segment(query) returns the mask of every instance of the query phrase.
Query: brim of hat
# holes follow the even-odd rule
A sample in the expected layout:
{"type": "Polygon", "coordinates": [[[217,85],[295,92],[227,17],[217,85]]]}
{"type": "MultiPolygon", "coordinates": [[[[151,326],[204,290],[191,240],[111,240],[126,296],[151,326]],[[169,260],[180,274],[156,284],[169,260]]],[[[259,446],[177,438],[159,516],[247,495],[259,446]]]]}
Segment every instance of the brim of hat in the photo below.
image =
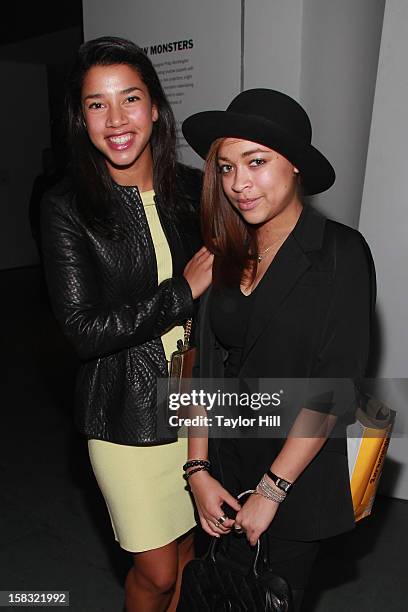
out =
{"type": "Polygon", "coordinates": [[[187,142],[198,155],[205,160],[213,142],[217,139],[227,137],[242,139],[257,143],[268,147],[278,152],[285,157],[299,169],[304,189],[308,196],[323,192],[331,187],[335,180],[335,172],[331,164],[322,153],[309,143],[296,140],[277,124],[261,117],[253,115],[244,115],[227,111],[205,111],[192,115],[182,123],[182,132],[187,142]]]}

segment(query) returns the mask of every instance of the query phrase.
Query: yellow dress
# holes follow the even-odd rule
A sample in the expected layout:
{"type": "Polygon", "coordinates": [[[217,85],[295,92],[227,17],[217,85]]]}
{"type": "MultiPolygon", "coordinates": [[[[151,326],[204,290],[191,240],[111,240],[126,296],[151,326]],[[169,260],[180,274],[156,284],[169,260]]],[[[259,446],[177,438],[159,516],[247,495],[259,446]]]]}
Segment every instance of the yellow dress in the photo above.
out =
{"type": "MultiPolygon", "coordinates": [[[[176,443],[146,447],[121,445],[101,440],[91,439],[88,443],[89,453],[94,473],[107,505],[116,539],[122,548],[131,552],[140,552],[161,547],[173,541],[196,525],[190,494],[185,489],[185,482],[182,476],[182,467],[187,457],[187,437],[180,437],[176,443]]],[[[155,192],[149,191],[141,194],[156,254],[159,283],[172,276],[172,263],[170,250],[159,219],[153,197],[155,192]]],[[[162,340],[167,360],[176,348],[176,340],[183,337],[183,327],[177,326],[163,335],[162,340]]]]}

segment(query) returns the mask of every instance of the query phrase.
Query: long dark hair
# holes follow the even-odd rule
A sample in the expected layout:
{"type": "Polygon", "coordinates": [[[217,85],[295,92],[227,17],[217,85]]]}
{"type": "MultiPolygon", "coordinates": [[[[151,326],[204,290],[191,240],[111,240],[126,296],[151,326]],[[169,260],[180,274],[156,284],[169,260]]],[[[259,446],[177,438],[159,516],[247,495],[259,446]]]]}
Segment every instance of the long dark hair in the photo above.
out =
{"type": "Polygon", "coordinates": [[[219,148],[224,139],[220,138],[213,142],[206,159],[201,206],[201,218],[203,238],[207,248],[215,254],[213,269],[213,285],[227,285],[236,284],[241,281],[243,274],[250,280],[254,280],[257,269],[257,261],[253,254],[258,251],[258,247],[255,229],[249,224],[245,222],[241,216],[232,206],[225,195],[222,186],[217,160],[219,148]]]}
{"type": "Polygon", "coordinates": [[[117,64],[125,64],[135,69],[148,89],[151,100],[158,108],[158,120],[154,123],[150,142],[153,160],[153,185],[159,202],[164,202],[169,213],[176,208],[176,154],[175,150],[176,136],[175,121],[173,113],[152,63],[140,47],[128,40],[115,37],[102,37],[86,42],[80,47],[68,80],[66,98],[66,121],[67,135],[71,158],[71,169],[78,199],[78,210],[88,226],[103,236],[117,240],[121,237],[120,227],[115,219],[114,204],[116,198],[113,181],[107,168],[104,157],[89,139],[82,110],[81,95],[84,78],[88,70],[95,65],[107,66],[117,64]]]}

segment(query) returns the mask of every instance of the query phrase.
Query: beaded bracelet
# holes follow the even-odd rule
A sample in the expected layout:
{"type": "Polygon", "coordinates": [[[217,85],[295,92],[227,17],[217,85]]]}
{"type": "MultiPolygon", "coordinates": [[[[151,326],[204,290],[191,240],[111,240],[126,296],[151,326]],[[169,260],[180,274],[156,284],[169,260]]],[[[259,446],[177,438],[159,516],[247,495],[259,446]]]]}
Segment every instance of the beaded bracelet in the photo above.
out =
{"type": "Polygon", "coordinates": [[[206,466],[199,466],[183,474],[183,478],[187,481],[194,473],[201,471],[205,471],[209,472],[209,468],[206,466]]]}
{"type": "Polygon", "coordinates": [[[200,459],[195,459],[191,460],[188,460],[183,466],[183,470],[185,471],[188,469],[192,467],[201,466],[206,467],[208,470],[210,467],[210,463],[208,460],[200,459]]]}

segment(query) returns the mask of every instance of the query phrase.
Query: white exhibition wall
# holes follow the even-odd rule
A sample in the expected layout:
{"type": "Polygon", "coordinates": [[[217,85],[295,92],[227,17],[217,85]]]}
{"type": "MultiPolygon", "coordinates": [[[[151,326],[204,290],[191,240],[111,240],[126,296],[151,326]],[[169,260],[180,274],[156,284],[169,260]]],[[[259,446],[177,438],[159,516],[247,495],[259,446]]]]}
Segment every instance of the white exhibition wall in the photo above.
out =
{"type": "Polygon", "coordinates": [[[50,137],[46,67],[42,65],[6,62],[0,61],[0,73],[2,83],[7,83],[7,91],[15,94],[0,97],[0,115],[3,119],[2,126],[2,134],[7,147],[2,147],[0,154],[0,270],[38,264],[38,253],[31,234],[28,216],[28,206],[34,179],[42,170],[41,158],[43,149],[50,146],[50,137]]]}
{"type": "MultiPolygon", "coordinates": [[[[165,42],[194,39],[192,50],[156,54],[152,59],[155,64],[187,59],[186,66],[193,66],[194,87],[174,107],[178,121],[199,110],[225,108],[240,88],[267,87],[281,90],[299,99],[310,115],[314,129],[313,142],[332,160],[337,172],[337,183],[328,193],[314,199],[313,203],[329,216],[362,230],[372,248],[378,273],[379,307],[382,327],[387,340],[378,376],[406,377],[408,358],[408,333],[403,318],[408,308],[407,282],[403,282],[404,258],[407,254],[407,214],[403,205],[407,157],[404,148],[408,134],[403,108],[408,92],[407,73],[403,66],[408,49],[408,5],[406,0],[277,0],[191,0],[155,1],[154,9],[137,0],[121,0],[120,8],[109,0],[83,0],[85,39],[111,34],[130,38],[142,46],[150,47],[165,42]]],[[[390,495],[408,499],[408,458],[404,437],[392,440],[387,467],[381,488],[390,495]]],[[[406,381],[391,381],[379,390],[381,398],[399,412],[398,430],[403,430],[408,392],[406,381]]],[[[201,161],[180,142],[181,159],[200,166],[201,161]]],[[[177,91],[177,82],[166,81],[168,94],[177,91]]]]}
{"type": "Polygon", "coordinates": [[[406,323],[408,308],[408,210],[407,206],[408,180],[408,124],[407,120],[408,76],[406,61],[408,54],[408,4],[406,0],[387,0],[386,6],[370,136],[360,221],[359,226],[371,247],[376,265],[378,281],[378,310],[381,339],[380,363],[378,376],[390,379],[400,378],[405,380],[379,380],[377,394],[398,411],[398,426],[406,435],[392,440],[389,456],[395,463],[386,465],[382,486],[383,490],[397,497],[408,499],[408,469],[402,470],[400,466],[407,463],[408,405],[408,327],[406,323]]]}
{"type": "Polygon", "coordinates": [[[329,192],[314,198],[314,203],[328,216],[354,227],[358,226],[368,142],[380,45],[385,0],[304,0],[303,5],[300,100],[308,110],[314,127],[314,143],[325,152],[335,167],[337,176],[335,184],[329,192]]]}
{"type": "Polygon", "coordinates": [[[302,0],[277,1],[266,0],[245,0],[244,27],[244,89],[264,87],[279,90],[299,100],[301,71],[303,4],[302,0]]]}

